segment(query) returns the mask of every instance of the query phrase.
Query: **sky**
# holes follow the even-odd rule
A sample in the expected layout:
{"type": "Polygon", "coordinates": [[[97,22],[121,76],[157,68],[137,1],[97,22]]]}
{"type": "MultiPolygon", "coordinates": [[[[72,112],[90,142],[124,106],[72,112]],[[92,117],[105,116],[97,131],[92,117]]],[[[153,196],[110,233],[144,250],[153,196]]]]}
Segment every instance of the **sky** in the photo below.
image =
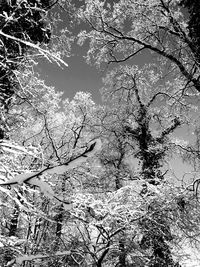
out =
{"type": "MultiPolygon", "coordinates": [[[[105,77],[107,71],[118,65],[116,63],[111,64],[109,69],[107,65],[100,69],[98,69],[94,66],[87,64],[85,58],[87,51],[88,47],[85,45],[82,47],[74,43],[74,47],[72,51],[72,56],[63,58],[68,65],[68,67],[62,66],[62,68],[55,63],[51,63],[44,59],[40,59],[36,69],[40,74],[42,79],[44,79],[46,84],[49,85],[54,86],[56,90],[64,92],[64,98],[72,99],[75,94],[79,91],[90,92],[95,103],[100,104],[102,103],[101,98],[100,90],[103,86],[102,78],[105,77]]],[[[150,53],[144,51],[143,54],[136,57],[135,55],[134,60],[125,61],[125,64],[135,64],[141,66],[151,61],[150,53]]]]}
{"type": "MultiPolygon", "coordinates": [[[[71,56],[69,57],[65,57],[64,60],[68,65],[68,67],[63,66],[62,70],[56,63],[51,63],[44,59],[40,59],[38,65],[36,69],[41,75],[47,85],[53,86],[58,90],[64,92],[64,98],[72,99],[78,91],[90,92],[95,103],[102,104],[100,90],[103,86],[102,79],[105,75],[108,69],[108,66],[104,66],[104,68],[98,69],[94,66],[87,64],[84,56],[86,56],[88,48],[88,42],[82,46],[78,45],[76,42],[72,45],[71,56]]],[[[140,66],[147,62],[150,58],[148,52],[143,52],[143,54],[136,57],[134,57],[134,64],[140,65],[140,66]]],[[[82,30],[89,29],[88,25],[84,23],[76,26],[69,27],[69,30],[76,34],[82,30]]],[[[65,28],[69,23],[68,17],[66,16],[66,12],[60,13],[60,9],[59,12],[62,21],[58,26],[59,29],[65,28]]],[[[75,2],[77,6],[81,6],[81,1],[75,2]]],[[[113,3],[115,0],[107,0],[107,2],[113,3]]],[[[110,67],[111,68],[117,64],[111,64],[110,67]]],[[[125,62],[126,65],[129,62],[125,62]]]]}
{"type": "Polygon", "coordinates": [[[46,61],[41,60],[36,69],[41,73],[41,77],[44,79],[46,84],[53,86],[59,91],[64,91],[64,98],[72,99],[76,93],[76,92],[80,91],[89,92],[92,94],[95,103],[101,103],[101,98],[99,90],[103,86],[102,79],[103,71],[99,71],[94,67],[89,65],[85,63],[85,60],[82,55],[75,55],[64,60],[68,65],[68,67],[63,66],[62,70],[56,63],[50,63],[46,61]]]}
{"type": "MultiPolygon", "coordinates": [[[[70,56],[62,59],[68,64],[68,67],[63,66],[62,70],[56,63],[51,63],[44,59],[40,59],[36,70],[40,73],[46,84],[53,86],[58,90],[64,92],[64,98],[72,99],[77,92],[82,91],[91,93],[95,103],[101,103],[101,96],[99,90],[103,85],[102,80],[102,76],[105,75],[105,71],[101,70],[98,71],[95,67],[87,64],[84,58],[86,55],[88,49],[87,45],[79,46],[76,41],[72,45],[71,49],[70,56]]],[[[69,26],[70,24],[69,19],[66,12],[62,12],[62,9],[57,10],[57,6],[54,11],[59,13],[61,20],[57,25],[58,31],[66,28],[74,34],[78,33],[88,27],[87,24],[73,25],[69,26]]],[[[80,1],[74,1],[74,2],[78,8],[83,3],[80,1]]]]}

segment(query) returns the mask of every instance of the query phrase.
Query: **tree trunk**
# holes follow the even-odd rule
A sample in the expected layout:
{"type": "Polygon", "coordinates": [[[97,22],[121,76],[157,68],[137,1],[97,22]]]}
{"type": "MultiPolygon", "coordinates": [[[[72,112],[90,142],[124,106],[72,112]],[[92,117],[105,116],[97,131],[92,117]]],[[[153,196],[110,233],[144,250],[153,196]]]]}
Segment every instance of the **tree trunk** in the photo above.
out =
{"type": "Polygon", "coordinates": [[[16,204],[15,204],[13,212],[11,218],[10,222],[9,233],[8,235],[11,236],[16,236],[17,234],[17,229],[19,217],[20,210],[19,212],[19,206],[16,204]]]}

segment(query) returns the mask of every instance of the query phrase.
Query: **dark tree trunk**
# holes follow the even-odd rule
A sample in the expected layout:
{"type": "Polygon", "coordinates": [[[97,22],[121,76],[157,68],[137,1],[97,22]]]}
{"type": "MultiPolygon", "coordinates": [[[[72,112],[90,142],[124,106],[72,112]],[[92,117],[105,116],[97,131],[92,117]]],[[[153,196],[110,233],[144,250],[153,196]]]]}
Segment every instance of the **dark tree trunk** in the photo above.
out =
{"type": "Polygon", "coordinates": [[[63,222],[63,217],[64,209],[63,205],[60,205],[58,209],[58,213],[56,217],[56,237],[59,238],[61,237],[62,226],[63,222]]]}
{"type": "Polygon", "coordinates": [[[122,240],[119,241],[119,249],[120,253],[119,258],[119,262],[118,266],[121,267],[125,267],[126,265],[126,250],[123,238],[122,240]]]}
{"type": "Polygon", "coordinates": [[[19,217],[20,212],[19,207],[17,204],[15,204],[13,212],[11,218],[10,223],[9,234],[7,235],[12,236],[16,236],[17,234],[18,223],[19,217]]]}

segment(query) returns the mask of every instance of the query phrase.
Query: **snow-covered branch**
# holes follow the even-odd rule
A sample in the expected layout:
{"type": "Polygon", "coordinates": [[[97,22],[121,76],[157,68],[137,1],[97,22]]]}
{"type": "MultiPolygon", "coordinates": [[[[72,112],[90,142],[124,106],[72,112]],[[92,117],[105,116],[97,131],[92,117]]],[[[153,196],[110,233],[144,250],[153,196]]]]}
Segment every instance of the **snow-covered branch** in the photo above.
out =
{"type": "Polygon", "coordinates": [[[1,30],[0,31],[0,35],[5,37],[9,39],[20,43],[25,45],[38,51],[46,58],[50,61],[55,61],[60,67],[60,63],[66,67],[68,67],[68,64],[63,60],[59,57],[57,56],[53,53],[49,51],[44,49],[39,46],[28,41],[25,41],[16,37],[13,36],[5,33],[1,30]]]}

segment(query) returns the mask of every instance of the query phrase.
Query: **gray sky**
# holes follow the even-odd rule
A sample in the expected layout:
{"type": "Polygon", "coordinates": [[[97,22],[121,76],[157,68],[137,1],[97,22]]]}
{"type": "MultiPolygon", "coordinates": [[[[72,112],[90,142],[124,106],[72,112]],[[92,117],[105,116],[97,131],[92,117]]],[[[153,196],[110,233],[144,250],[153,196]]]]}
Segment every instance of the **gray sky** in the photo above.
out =
{"type": "MultiPolygon", "coordinates": [[[[108,69],[106,66],[100,70],[95,67],[90,65],[86,63],[84,56],[86,56],[87,48],[85,45],[81,47],[75,44],[74,43],[75,48],[71,51],[73,55],[63,60],[68,64],[68,67],[63,66],[61,69],[56,63],[51,63],[44,59],[41,60],[36,69],[41,75],[47,85],[53,86],[58,90],[64,92],[64,97],[67,98],[72,99],[76,92],[81,91],[88,92],[92,93],[92,97],[96,104],[101,104],[101,96],[99,90],[103,87],[102,79],[105,75],[108,69]]],[[[143,52],[143,54],[133,58],[135,60],[128,60],[123,64],[135,64],[141,66],[152,61],[151,56],[149,52],[143,52]]],[[[117,66],[117,64],[109,65],[109,70],[117,66]]]]}
{"type": "Polygon", "coordinates": [[[58,90],[64,92],[64,97],[67,98],[72,99],[76,92],[83,91],[92,93],[93,99],[96,103],[101,103],[101,97],[99,91],[99,89],[103,86],[102,82],[102,78],[101,78],[103,74],[95,68],[85,63],[85,61],[82,55],[77,55],[70,57],[65,59],[65,60],[69,66],[62,69],[54,63],[53,64],[43,60],[39,63],[37,69],[41,73],[41,77],[44,79],[46,84],[53,86],[58,90]]]}

